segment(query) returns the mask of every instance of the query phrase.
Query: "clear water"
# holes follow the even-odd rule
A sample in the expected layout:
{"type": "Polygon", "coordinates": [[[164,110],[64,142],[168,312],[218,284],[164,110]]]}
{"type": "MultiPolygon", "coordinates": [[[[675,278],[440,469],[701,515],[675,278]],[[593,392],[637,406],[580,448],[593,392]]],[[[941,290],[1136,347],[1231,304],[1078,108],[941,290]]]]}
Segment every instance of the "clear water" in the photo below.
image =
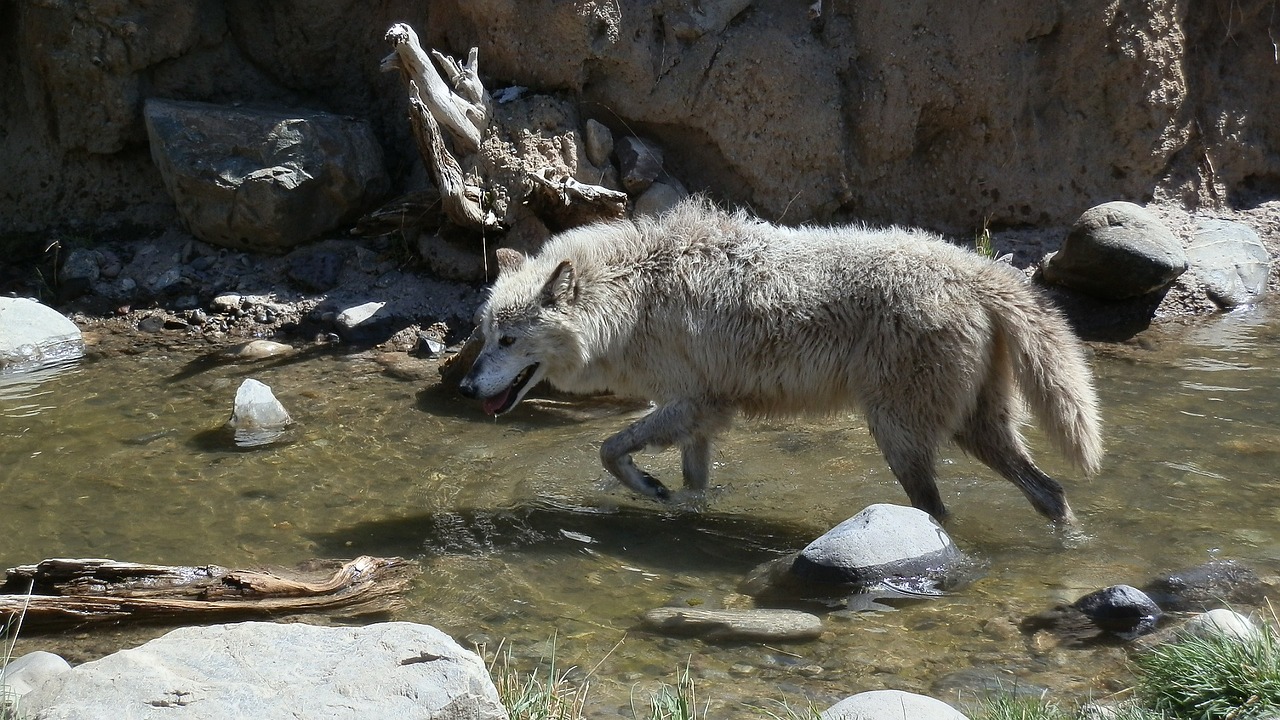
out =
{"type": "MultiPolygon", "coordinates": [[[[1280,406],[1280,319],[1256,310],[1146,333],[1137,343],[1099,347],[1095,360],[1110,452],[1101,475],[1081,479],[1032,434],[1044,470],[1062,479],[1083,526],[1083,539],[1056,534],[1011,486],[957,452],[946,453],[941,472],[956,544],[990,565],[983,578],[948,597],[880,613],[833,612],[822,639],[798,645],[715,644],[656,636],[637,630],[637,615],[668,602],[742,606],[736,585],[756,564],[795,549],[872,502],[906,502],[858,417],[809,422],[742,422],[719,447],[710,509],[699,514],[667,510],[605,483],[596,457],[600,440],[626,423],[637,408],[601,401],[530,401],[499,421],[484,419],[473,403],[429,389],[430,381],[398,379],[371,355],[307,354],[280,362],[202,367],[193,349],[91,357],[42,384],[0,385],[0,565],[7,567],[51,557],[103,557],[151,563],[286,567],[316,557],[399,555],[417,559],[423,568],[395,619],[434,624],[465,643],[504,641],[529,666],[554,651],[559,666],[591,674],[590,715],[630,717],[630,697],[642,699],[686,665],[716,716],[760,717],[742,703],[822,707],[853,692],[882,688],[913,690],[949,699],[986,685],[1050,689],[1061,697],[1101,696],[1125,686],[1124,655],[1115,648],[1074,649],[1042,644],[1015,631],[1020,618],[1105,585],[1135,583],[1217,557],[1238,559],[1271,576],[1280,557],[1280,406]],[[298,422],[287,445],[237,451],[222,431],[237,387],[248,376],[268,384],[298,422]]],[[[51,648],[78,663],[163,633],[152,627],[83,630],[22,638],[17,652],[51,648]]],[[[642,464],[674,483],[679,459],[671,453],[641,457],[642,464]]]]}

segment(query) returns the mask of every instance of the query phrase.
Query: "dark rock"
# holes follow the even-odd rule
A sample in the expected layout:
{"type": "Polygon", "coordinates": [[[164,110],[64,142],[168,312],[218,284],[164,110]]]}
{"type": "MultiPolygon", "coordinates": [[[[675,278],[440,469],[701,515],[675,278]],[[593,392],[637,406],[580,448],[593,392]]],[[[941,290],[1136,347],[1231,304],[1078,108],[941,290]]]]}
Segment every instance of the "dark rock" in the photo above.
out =
{"type": "Polygon", "coordinates": [[[140,320],[137,326],[140,331],[148,333],[159,333],[165,329],[166,320],[163,315],[150,315],[140,320]]]}
{"type": "Polygon", "coordinates": [[[381,149],[369,126],[362,121],[313,111],[283,111],[150,99],[143,106],[152,155],[178,211],[194,235],[215,245],[278,253],[317,237],[344,222],[354,220],[364,208],[386,193],[391,184],[382,163],[381,149]]]}
{"type": "Polygon", "coordinates": [[[1151,580],[1142,590],[1163,609],[1170,612],[1200,612],[1229,605],[1259,605],[1266,599],[1267,588],[1252,569],[1235,561],[1227,560],[1217,560],[1151,580]]]}
{"type": "Polygon", "coordinates": [[[325,292],[335,287],[338,283],[347,258],[343,253],[322,248],[308,249],[292,252],[287,259],[287,275],[305,289],[317,292],[325,292]]]}
{"type": "Polygon", "coordinates": [[[632,135],[616,140],[615,149],[619,162],[622,183],[627,192],[634,197],[644,192],[663,172],[663,156],[660,147],[632,135]]]}
{"type": "Polygon", "coordinates": [[[1137,297],[1166,287],[1189,267],[1187,256],[1177,238],[1153,215],[1139,206],[1125,202],[1110,202],[1089,209],[1076,221],[1061,249],[1045,262],[1042,271],[1046,280],[1099,298],[1115,300],[1137,297]]]}
{"type": "Polygon", "coordinates": [[[74,299],[88,292],[101,275],[100,265],[101,255],[97,251],[83,248],[79,248],[72,251],[67,257],[58,272],[58,295],[65,300],[74,299]]]}
{"type": "Polygon", "coordinates": [[[1241,223],[1211,219],[1200,221],[1191,243],[1186,251],[1192,272],[1204,284],[1209,295],[1217,304],[1227,309],[1257,303],[1266,292],[1271,262],[1270,255],[1257,234],[1252,228],[1241,223]]]}
{"type": "Polygon", "coordinates": [[[1153,631],[1162,614],[1161,608],[1145,593],[1129,585],[1115,585],[1089,594],[1077,600],[1072,606],[1081,612],[1100,628],[1127,640],[1153,631]]]}

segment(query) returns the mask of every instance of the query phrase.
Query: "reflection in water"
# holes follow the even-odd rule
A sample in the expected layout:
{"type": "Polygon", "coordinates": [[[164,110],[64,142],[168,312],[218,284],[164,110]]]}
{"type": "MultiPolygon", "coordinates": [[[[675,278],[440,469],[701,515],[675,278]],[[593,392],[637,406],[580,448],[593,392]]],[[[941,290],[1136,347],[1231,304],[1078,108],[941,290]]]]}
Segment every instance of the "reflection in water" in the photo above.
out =
{"type": "Polygon", "coordinates": [[[77,372],[79,366],[78,357],[65,360],[46,363],[36,368],[19,372],[14,369],[0,370],[0,415],[17,418],[28,417],[53,408],[42,404],[40,398],[50,396],[55,392],[49,388],[44,385],[61,374],[77,372]]]}
{"type": "MultiPolygon", "coordinates": [[[[741,422],[718,448],[714,478],[720,485],[702,514],[664,507],[634,497],[607,480],[598,463],[599,442],[634,417],[638,406],[557,398],[524,405],[499,421],[483,418],[473,403],[387,376],[368,357],[321,354],[285,364],[191,367],[191,357],[155,355],[114,358],[65,370],[41,384],[10,382],[0,389],[0,473],[5,567],[55,556],[90,556],[169,564],[290,565],[318,556],[401,555],[418,559],[425,569],[397,619],[431,623],[467,643],[507,641],[522,662],[532,663],[554,643],[561,667],[596,668],[591,693],[595,716],[617,712],[688,663],[717,716],[760,717],[739,707],[744,699],[824,704],[856,691],[890,687],[949,697],[994,683],[1084,696],[1118,690],[1126,677],[1121,649],[1045,647],[1015,629],[1020,618],[1110,584],[1135,583],[1217,557],[1239,559],[1270,575],[1280,554],[1275,466],[1280,457],[1280,322],[1257,311],[1218,318],[1176,333],[1152,330],[1139,345],[1101,347],[1096,363],[1109,455],[1098,478],[1081,478],[1033,432],[1034,453],[1045,470],[1061,479],[1082,523],[1076,534],[1055,533],[1010,485],[954,450],[943,455],[939,483],[955,517],[948,529],[961,549],[987,564],[985,577],[947,597],[874,613],[835,611],[824,616],[829,632],[817,641],[777,648],[658,637],[636,630],[638,615],[661,604],[744,607],[737,585],[757,564],[794,550],[872,502],[906,502],[859,418],[741,422]],[[288,443],[240,452],[223,428],[238,386],[249,376],[268,383],[297,420],[288,443]]],[[[161,627],[90,636],[32,636],[19,643],[19,652],[49,647],[79,662],[160,633],[161,627]]],[[[670,481],[680,475],[677,453],[645,455],[645,466],[670,481]]]]}

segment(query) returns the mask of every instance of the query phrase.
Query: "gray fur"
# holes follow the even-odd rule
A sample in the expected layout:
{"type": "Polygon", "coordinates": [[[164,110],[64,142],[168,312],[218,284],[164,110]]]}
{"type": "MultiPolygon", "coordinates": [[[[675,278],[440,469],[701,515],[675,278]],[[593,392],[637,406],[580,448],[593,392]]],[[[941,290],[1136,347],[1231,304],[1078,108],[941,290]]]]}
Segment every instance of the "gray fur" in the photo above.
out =
{"type": "Polygon", "coordinates": [[[463,393],[485,399],[488,412],[509,411],[539,379],[571,393],[609,392],[656,401],[658,409],[603,443],[601,457],[607,470],[639,493],[666,498],[667,488],[634,465],[630,455],[644,448],[681,447],[685,487],[697,490],[707,486],[712,439],[729,426],[733,415],[780,416],[862,410],[880,449],[914,505],[941,519],[947,514],[935,484],[935,448],[949,439],[1019,487],[1039,512],[1059,522],[1073,519],[1060,485],[1033,465],[1019,431],[1024,400],[1060,450],[1086,472],[1097,471],[1102,455],[1096,396],[1083,350],[1059,313],[1013,272],[923,231],[852,226],[785,228],[717,209],[703,199],[692,199],[655,219],[597,224],[557,235],[534,258],[503,250],[500,273],[481,315],[485,346],[462,384],[463,393]],[[522,387],[510,387],[533,362],[538,364],[522,387]]]}

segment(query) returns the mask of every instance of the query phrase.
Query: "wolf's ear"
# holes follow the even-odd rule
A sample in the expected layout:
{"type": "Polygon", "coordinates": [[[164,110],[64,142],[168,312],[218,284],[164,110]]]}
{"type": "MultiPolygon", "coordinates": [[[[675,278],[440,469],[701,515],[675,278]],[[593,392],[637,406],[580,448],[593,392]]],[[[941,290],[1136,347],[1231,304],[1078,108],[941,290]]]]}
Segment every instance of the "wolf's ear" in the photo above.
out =
{"type": "Polygon", "coordinates": [[[542,304],[547,307],[570,304],[577,299],[578,291],[576,279],[576,272],[570,260],[564,260],[557,266],[544,286],[541,294],[542,304]]]}
{"type": "Polygon", "coordinates": [[[507,248],[498,248],[495,252],[496,259],[500,273],[508,273],[517,270],[525,263],[527,258],[519,251],[507,248]]]}

